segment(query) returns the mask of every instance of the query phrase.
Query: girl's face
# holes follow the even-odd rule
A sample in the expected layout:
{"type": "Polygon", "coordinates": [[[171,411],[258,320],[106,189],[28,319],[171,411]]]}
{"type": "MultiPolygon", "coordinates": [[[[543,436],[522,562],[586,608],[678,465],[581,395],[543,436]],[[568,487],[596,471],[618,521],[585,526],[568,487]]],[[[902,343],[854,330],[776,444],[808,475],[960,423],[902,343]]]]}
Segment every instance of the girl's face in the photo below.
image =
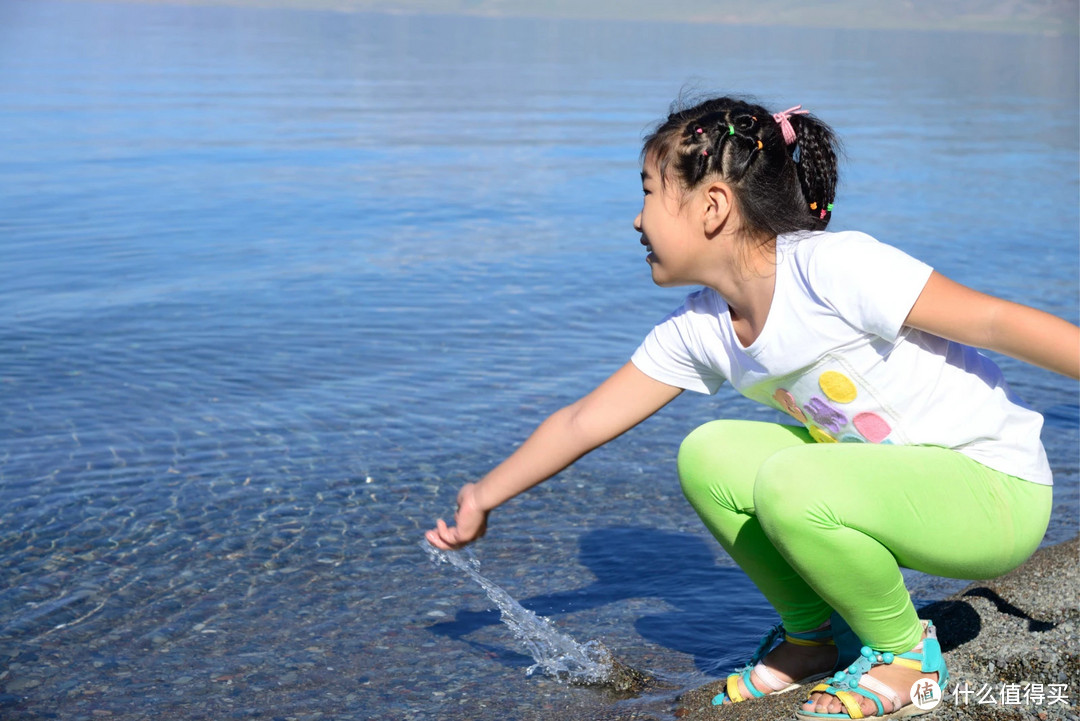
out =
{"type": "Polygon", "coordinates": [[[693,194],[688,198],[681,196],[676,183],[672,180],[662,185],[655,158],[647,158],[641,174],[644,197],[642,209],[634,220],[634,228],[642,233],[640,242],[649,250],[646,260],[650,264],[653,280],[657,285],[665,287],[701,283],[694,277],[700,269],[695,262],[701,251],[700,243],[703,239],[700,224],[696,227],[692,220],[699,204],[693,194]]]}

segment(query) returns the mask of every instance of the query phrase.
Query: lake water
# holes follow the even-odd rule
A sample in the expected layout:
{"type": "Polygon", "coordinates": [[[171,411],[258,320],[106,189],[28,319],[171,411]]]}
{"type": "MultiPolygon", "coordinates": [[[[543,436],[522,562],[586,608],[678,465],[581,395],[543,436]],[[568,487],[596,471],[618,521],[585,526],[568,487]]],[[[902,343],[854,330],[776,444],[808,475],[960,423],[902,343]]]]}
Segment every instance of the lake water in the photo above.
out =
{"type": "MultiPolygon", "coordinates": [[[[6,719],[668,719],[674,693],[716,677],[750,653],[774,614],[697,521],[678,489],[672,462],[679,440],[697,424],[718,416],[774,418],[724,389],[715,397],[685,395],[654,418],[494,515],[488,537],[476,549],[487,576],[578,640],[595,639],[671,686],[630,700],[524,673],[531,664],[477,586],[453,569],[433,567],[416,543],[435,517],[451,514],[457,487],[500,461],[543,417],[606,378],[686,292],[654,288],[632,222],[640,201],[637,158],[642,135],[684,89],[750,92],[777,110],[800,102],[836,126],[848,149],[834,226],[865,230],[916,255],[962,282],[1078,321],[1078,87],[1076,38],[415,17],[251,9],[5,0],[0,7],[0,716],[6,719]]],[[[1074,536],[1078,530],[1078,384],[1004,358],[1016,392],[1048,417],[1044,437],[1058,485],[1047,544],[1074,536]]],[[[914,595],[930,601],[958,585],[910,574],[914,595]]]]}

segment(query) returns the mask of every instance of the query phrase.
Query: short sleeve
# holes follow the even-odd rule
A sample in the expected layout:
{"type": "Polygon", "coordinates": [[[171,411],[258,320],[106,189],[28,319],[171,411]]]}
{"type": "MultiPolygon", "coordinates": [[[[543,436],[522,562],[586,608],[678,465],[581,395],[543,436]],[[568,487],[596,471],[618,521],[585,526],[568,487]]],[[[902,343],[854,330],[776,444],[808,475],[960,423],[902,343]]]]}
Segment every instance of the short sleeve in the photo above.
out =
{"type": "Polygon", "coordinates": [[[932,273],[930,266],[900,250],[862,233],[847,232],[835,234],[815,248],[809,265],[811,285],[818,296],[854,327],[892,341],[896,340],[910,311],[932,273]]]}
{"type": "Polygon", "coordinates": [[[715,316],[700,291],[689,296],[686,302],[657,325],[653,329],[632,355],[631,362],[640,370],[651,378],[676,387],[713,395],[724,383],[724,375],[708,363],[706,348],[701,339],[711,323],[715,324],[715,316]]]}

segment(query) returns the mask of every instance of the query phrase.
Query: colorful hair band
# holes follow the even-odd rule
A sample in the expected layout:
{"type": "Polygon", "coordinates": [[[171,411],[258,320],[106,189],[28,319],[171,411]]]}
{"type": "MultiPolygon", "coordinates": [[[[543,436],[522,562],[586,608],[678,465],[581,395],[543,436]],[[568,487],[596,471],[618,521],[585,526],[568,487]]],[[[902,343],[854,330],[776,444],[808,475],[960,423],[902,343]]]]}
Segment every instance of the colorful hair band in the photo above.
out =
{"type": "Polygon", "coordinates": [[[731,136],[735,135],[735,130],[734,126],[729,124],[728,126],[729,132],[729,136],[731,136]]]}
{"type": "Polygon", "coordinates": [[[809,111],[803,110],[801,104],[772,115],[775,122],[780,125],[782,135],[786,145],[793,145],[797,140],[797,136],[790,122],[790,118],[794,115],[802,115],[809,114],[809,111]]]}

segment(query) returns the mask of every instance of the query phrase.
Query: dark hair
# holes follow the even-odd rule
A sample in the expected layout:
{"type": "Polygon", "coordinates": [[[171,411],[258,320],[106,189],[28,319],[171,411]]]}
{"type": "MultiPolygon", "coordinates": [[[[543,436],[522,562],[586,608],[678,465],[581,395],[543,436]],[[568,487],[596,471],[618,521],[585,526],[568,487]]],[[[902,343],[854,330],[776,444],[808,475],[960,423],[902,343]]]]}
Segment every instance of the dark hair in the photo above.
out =
{"type": "Polygon", "coordinates": [[[780,126],[765,107],[736,98],[722,97],[701,102],[692,107],[680,109],[678,102],[672,106],[669,116],[645,140],[641,159],[655,158],[662,182],[667,182],[670,173],[686,190],[692,190],[708,178],[719,177],[731,186],[748,234],[752,237],[771,238],[781,234],[801,230],[823,230],[829,222],[838,181],[838,141],[829,126],[809,114],[790,115],[789,121],[797,139],[791,146],[785,142],[780,126]]]}

